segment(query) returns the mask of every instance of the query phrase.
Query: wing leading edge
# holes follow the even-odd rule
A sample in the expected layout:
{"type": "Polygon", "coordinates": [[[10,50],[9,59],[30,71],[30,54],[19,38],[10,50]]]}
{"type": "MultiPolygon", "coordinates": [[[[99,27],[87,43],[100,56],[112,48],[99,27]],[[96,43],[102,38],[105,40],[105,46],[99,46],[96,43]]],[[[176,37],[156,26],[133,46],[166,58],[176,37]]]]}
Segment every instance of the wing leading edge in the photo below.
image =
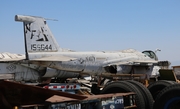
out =
{"type": "Polygon", "coordinates": [[[139,65],[146,66],[144,65],[148,66],[156,64],[158,64],[158,61],[152,60],[153,61],[147,60],[149,61],[142,60],[144,61],[137,60],[133,61],[127,61],[113,62],[105,65],[104,67],[114,65],[120,66],[118,65],[139,65]]]}

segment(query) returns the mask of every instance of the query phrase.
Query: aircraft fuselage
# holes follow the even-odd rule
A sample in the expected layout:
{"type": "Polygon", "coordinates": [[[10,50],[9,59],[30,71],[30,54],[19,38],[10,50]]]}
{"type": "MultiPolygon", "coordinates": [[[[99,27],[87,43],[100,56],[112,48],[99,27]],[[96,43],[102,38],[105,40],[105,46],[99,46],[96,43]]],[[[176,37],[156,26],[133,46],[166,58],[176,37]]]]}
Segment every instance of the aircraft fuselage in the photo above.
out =
{"type": "MultiPolygon", "coordinates": [[[[35,58],[32,56],[36,56],[34,57],[38,58],[51,56],[54,57],[58,57],[58,55],[62,56],[66,56],[76,58],[75,60],[65,61],[42,61],[44,62],[38,61],[31,61],[35,64],[38,64],[44,66],[61,70],[67,71],[71,71],[81,73],[87,73],[91,75],[98,75],[102,73],[106,73],[107,71],[101,66],[104,66],[111,63],[122,62],[126,62],[136,60],[153,60],[148,57],[148,56],[137,51],[130,53],[131,52],[127,53],[118,51],[116,52],[105,52],[101,51],[103,52],[56,52],[52,53],[54,52],[47,53],[49,52],[41,53],[32,53],[30,58],[35,58]]],[[[120,65],[121,66],[118,66],[116,74],[117,73],[130,73],[132,66],[128,65],[120,65]]]]}

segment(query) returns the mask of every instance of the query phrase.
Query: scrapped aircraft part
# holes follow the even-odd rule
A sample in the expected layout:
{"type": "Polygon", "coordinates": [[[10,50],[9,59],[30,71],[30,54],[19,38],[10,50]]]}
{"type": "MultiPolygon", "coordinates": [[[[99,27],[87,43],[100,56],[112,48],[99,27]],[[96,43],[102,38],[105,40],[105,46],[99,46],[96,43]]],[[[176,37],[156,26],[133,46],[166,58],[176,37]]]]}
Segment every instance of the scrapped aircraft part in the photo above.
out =
{"type": "Polygon", "coordinates": [[[51,77],[64,78],[76,78],[80,76],[80,74],[79,73],[69,72],[61,70],[54,69],[50,68],[47,67],[46,72],[42,77],[51,77]]]}
{"type": "Polygon", "coordinates": [[[137,81],[130,80],[126,81],[132,84],[137,88],[138,88],[144,98],[145,104],[146,104],[146,108],[144,109],[153,109],[154,100],[149,90],[141,83],[137,81]]]}
{"type": "Polygon", "coordinates": [[[146,105],[145,107],[145,102],[143,97],[142,96],[141,92],[136,87],[130,83],[123,81],[115,81],[117,82],[112,82],[106,85],[101,92],[102,94],[115,93],[120,93],[131,92],[135,92],[136,96],[135,94],[135,102],[137,106],[138,109],[145,109],[146,105]]]}
{"type": "Polygon", "coordinates": [[[180,90],[180,85],[178,84],[174,84],[169,86],[168,86],[162,90],[156,98],[154,105],[154,109],[179,109],[180,105],[180,92],[179,94],[180,90]]]}
{"type": "Polygon", "coordinates": [[[80,100],[87,98],[87,97],[74,94],[67,93],[59,91],[57,91],[46,89],[40,87],[29,85],[21,84],[16,82],[6,81],[0,81],[0,94],[2,94],[5,98],[5,100],[9,103],[11,107],[14,106],[24,105],[33,104],[43,103],[47,103],[46,100],[51,97],[55,95],[56,95],[73,99],[80,100]]]}
{"type": "Polygon", "coordinates": [[[152,95],[154,100],[155,100],[158,95],[162,90],[168,86],[175,84],[178,84],[172,81],[163,80],[159,80],[159,81],[154,82],[150,84],[147,88],[148,88],[152,95]]]}
{"type": "Polygon", "coordinates": [[[17,54],[5,52],[4,53],[0,53],[0,62],[7,61],[17,61],[25,59],[25,55],[19,54],[17,54]]]}
{"type": "Polygon", "coordinates": [[[38,71],[31,68],[25,67],[20,64],[8,63],[0,63],[0,75],[8,74],[12,74],[13,77],[11,78],[7,78],[9,79],[17,81],[37,81],[39,77],[40,76],[38,71]]]}

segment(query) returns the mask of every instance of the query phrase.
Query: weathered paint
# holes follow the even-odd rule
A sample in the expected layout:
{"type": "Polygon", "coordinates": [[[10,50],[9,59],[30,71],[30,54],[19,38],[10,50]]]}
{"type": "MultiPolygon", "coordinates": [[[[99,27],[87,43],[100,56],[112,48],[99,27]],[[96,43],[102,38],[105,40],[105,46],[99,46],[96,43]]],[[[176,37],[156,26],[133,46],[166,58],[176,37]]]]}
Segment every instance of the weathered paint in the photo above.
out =
{"type": "Polygon", "coordinates": [[[74,78],[79,77],[79,73],[69,72],[61,70],[49,68],[47,67],[42,67],[38,65],[32,64],[30,64],[30,62],[26,60],[23,59],[25,59],[25,55],[19,54],[15,54],[6,52],[4,53],[0,53],[0,79],[9,79],[17,81],[27,81],[36,82],[40,80],[42,78],[48,78],[57,77],[61,79],[62,78],[74,78]]]}
{"type": "MultiPolygon", "coordinates": [[[[70,72],[87,73],[91,75],[101,75],[101,74],[106,72],[115,73],[145,73],[150,74],[152,71],[153,65],[158,63],[157,62],[156,58],[151,58],[146,54],[132,49],[119,51],[105,52],[106,51],[98,52],[73,52],[60,48],[49,28],[45,19],[41,17],[27,16],[16,15],[15,20],[19,21],[24,23],[24,33],[26,54],[26,58],[29,59],[33,63],[41,66],[48,67],[56,69],[70,72]],[[66,57],[66,60],[63,58],[66,57]]],[[[154,54],[154,52],[150,51],[152,54],[154,54]]]]}
{"type": "MultiPolygon", "coordinates": [[[[17,81],[30,81],[34,82],[38,80],[40,76],[38,71],[35,70],[27,67],[25,67],[19,64],[9,63],[0,63],[0,75],[7,74],[13,74],[13,77],[7,79],[11,79],[17,81]]],[[[2,77],[1,79],[3,79],[2,77]]]]}
{"type": "Polygon", "coordinates": [[[10,53],[6,52],[2,52],[4,53],[0,53],[0,62],[5,61],[16,61],[25,59],[25,55],[19,54],[10,53]]]}

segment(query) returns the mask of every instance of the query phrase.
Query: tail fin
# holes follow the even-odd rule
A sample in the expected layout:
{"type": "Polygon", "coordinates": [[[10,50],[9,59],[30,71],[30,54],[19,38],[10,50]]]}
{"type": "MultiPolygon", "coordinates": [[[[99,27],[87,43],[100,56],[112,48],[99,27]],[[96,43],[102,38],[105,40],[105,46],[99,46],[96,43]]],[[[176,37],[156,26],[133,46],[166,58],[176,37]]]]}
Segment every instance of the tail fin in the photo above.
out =
{"type": "Polygon", "coordinates": [[[18,21],[23,22],[24,29],[25,47],[26,54],[26,58],[28,58],[28,53],[43,52],[57,52],[61,50],[53,35],[50,30],[47,24],[45,19],[41,17],[30,16],[16,15],[15,17],[15,21],[18,21]]]}

